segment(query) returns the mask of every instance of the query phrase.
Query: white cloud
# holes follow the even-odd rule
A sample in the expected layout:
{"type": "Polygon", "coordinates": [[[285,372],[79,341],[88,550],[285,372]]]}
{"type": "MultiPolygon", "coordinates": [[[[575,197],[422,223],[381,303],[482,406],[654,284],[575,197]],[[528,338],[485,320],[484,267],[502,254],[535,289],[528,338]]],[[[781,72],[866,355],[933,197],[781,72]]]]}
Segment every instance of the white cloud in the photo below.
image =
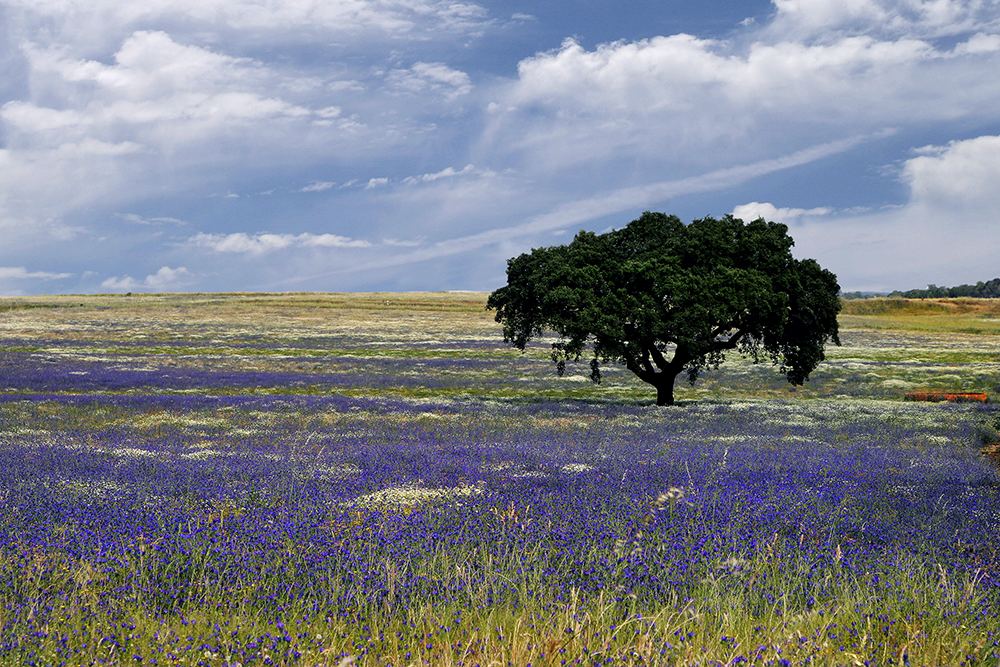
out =
{"type": "Polygon", "coordinates": [[[194,276],[187,268],[182,266],[174,268],[167,266],[162,266],[159,270],[146,276],[143,280],[137,280],[128,275],[107,278],[101,283],[102,287],[116,291],[147,290],[159,291],[179,288],[189,284],[194,276]]]}
{"type": "MultiPolygon", "coordinates": [[[[393,179],[389,177],[374,177],[364,181],[352,179],[342,184],[339,189],[346,189],[363,186],[363,190],[372,190],[388,186],[393,183],[399,183],[410,186],[436,183],[442,181],[463,177],[471,177],[488,178],[498,175],[492,170],[477,167],[470,163],[460,168],[449,166],[438,171],[408,176],[398,179],[393,179]]],[[[308,186],[310,190],[303,189],[302,191],[316,191],[329,189],[335,187],[336,183],[320,181],[308,186]]]]}
{"type": "Polygon", "coordinates": [[[425,239],[408,239],[386,238],[381,241],[384,245],[392,247],[419,247],[425,243],[425,239]]]}
{"type": "Polygon", "coordinates": [[[850,26],[865,25],[873,25],[879,22],[884,22],[888,17],[888,12],[880,3],[869,0],[772,0],[777,10],[776,29],[800,32],[827,31],[850,26]]]}
{"type": "Polygon", "coordinates": [[[732,213],[734,217],[747,221],[763,218],[769,221],[779,222],[790,225],[794,224],[804,218],[812,218],[830,215],[834,211],[827,207],[818,207],[809,209],[778,207],[769,202],[750,202],[735,207],[732,213]]]}
{"type": "MultiPolygon", "coordinates": [[[[923,150],[923,154],[906,161],[902,171],[903,180],[910,186],[912,204],[923,207],[954,211],[955,218],[961,218],[960,212],[970,208],[981,209],[984,204],[1000,205],[1000,194],[997,189],[1000,182],[1000,136],[982,136],[975,139],[953,142],[947,145],[923,150]]],[[[1000,210],[998,205],[993,211],[1000,210]]]]}
{"type": "Polygon", "coordinates": [[[614,213],[635,212],[677,196],[721,190],[757,177],[802,165],[843,152],[863,142],[865,137],[855,138],[813,146],[807,149],[777,158],[722,169],[686,178],[661,181],[604,192],[560,205],[545,213],[534,215],[523,223],[505,226],[425,244],[419,249],[402,254],[365,261],[364,266],[352,266],[316,274],[299,275],[272,283],[269,288],[311,281],[349,272],[379,270],[468,253],[489,246],[512,244],[515,249],[523,239],[582,224],[614,213]]]}
{"type": "Polygon", "coordinates": [[[25,51],[36,84],[62,96],[69,108],[53,108],[26,101],[11,101],[0,108],[0,116],[11,131],[39,141],[65,141],[67,137],[102,137],[147,128],[139,144],[163,144],[194,140],[211,130],[236,128],[249,123],[287,119],[330,118],[328,109],[313,110],[273,95],[278,81],[266,67],[252,60],[227,56],[200,47],[181,44],[162,31],[139,31],[126,38],[111,64],[69,57],[58,49],[29,48],[25,51]]]}
{"type": "Polygon", "coordinates": [[[790,150],[816,140],[898,126],[963,120],[995,122],[995,109],[1000,107],[1000,51],[992,51],[992,36],[979,36],[960,46],[961,54],[923,39],[907,37],[881,39],[868,35],[835,35],[824,42],[802,42],[751,32],[751,42],[707,40],[684,34],[602,44],[591,50],[570,39],[555,51],[538,54],[519,63],[517,79],[497,94],[484,144],[495,152],[509,154],[523,168],[546,174],[588,163],[620,161],[641,167],[688,170],[722,162],[735,147],[745,156],[761,157],[790,150]]]}
{"type": "Polygon", "coordinates": [[[30,271],[22,266],[15,267],[5,266],[0,266],[0,280],[59,280],[71,277],[74,274],[68,273],[60,273],[41,271],[30,271]]]}
{"type": "Polygon", "coordinates": [[[310,234],[299,234],[297,238],[298,243],[305,247],[344,248],[363,248],[371,245],[368,241],[355,239],[343,236],[332,234],[310,234]]]}
{"type": "Polygon", "coordinates": [[[953,53],[958,56],[984,54],[1000,51],[1000,35],[994,34],[976,33],[964,42],[960,43],[954,48],[953,53]]]}
{"type": "Polygon", "coordinates": [[[426,173],[415,176],[409,176],[403,179],[404,183],[409,185],[421,183],[429,183],[458,176],[463,176],[475,173],[485,173],[478,170],[473,164],[467,164],[464,168],[459,169],[449,166],[437,172],[426,173]]]}
{"type": "Polygon", "coordinates": [[[449,67],[443,63],[431,62],[418,62],[408,69],[393,69],[387,75],[387,80],[390,86],[396,90],[402,92],[420,94],[431,92],[441,95],[447,100],[453,100],[471,92],[473,87],[469,76],[464,72],[449,67]]]}
{"type": "Polygon", "coordinates": [[[323,192],[332,189],[337,185],[335,181],[313,181],[313,182],[299,189],[299,191],[305,193],[323,192]]]}
{"type": "Polygon", "coordinates": [[[127,213],[123,214],[119,214],[119,218],[126,222],[137,225],[150,226],[175,225],[182,226],[189,224],[185,221],[174,217],[164,216],[155,216],[149,217],[143,216],[133,213],[127,213]]]}
{"type": "Polygon", "coordinates": [[[995,22],[996,2],[975,0],[773,0],[777,13],[770,30],[777,35],[800,38],[826,36],[835,31],[842,31],[937,36],[966,32],[995,22]]]}
{"type": "Polygon", "coordinates": [[[216,234],[200,233],[189,239],[189,243],[196,247],[207,249],[219,253],[228,253],[258,256],[274,251],[292,248],[364,248],[372,245],[368,242],[334,234],[314,234],[310,233],[290,234],[260,233],[251,235],[244,233],[216,234]]]}
{"type": "Polygon", "coordinates": [[[393,39],[422,39],[433,34],[449,34],[463,35],[482,31],[491,22],[487,10],[475,3],[450,0],[283,0],[279,2],[262,2],[258,0],[144,0],[140,2],[122,2],[118,0],[6,0],[6,5],[22,12],[22,21],[39,23],[57,36],[57,41],[92,47],[100,45],[138,27],[163,24],[177,26],[195,33],[225,33],[229,39],[286,43],[354,39],[369,39],[380,36],[393,39]]]}
{"type": "MultiPolygon", "coordinates": [[[[46,266],[51,257],[68,264],[70,253],[104,262],[145,258],[155,266],[184,264],[215,287],[243,287],[247,279],[273,281],[326,269],[330,253],[307,249],[373,246],[368,252],[341,252],[344,272],[451,257],[441,274],[502,272],[502,254],[605,215],[631,213],[687,193],[717,190],[849,148],[889,127],[928,142],[995,125],[1000,101],[1000,29],[996,0],[777,0],[773,16],[738,26],[723,41],[682,34],[592,46],[572,41],[522,61],[509,80],[500,78],[514,63],[485,63],[472,37],[492,23],[483,6],[459,0],[149,0],[0,0],[0,58],[11,70],[0,86],[0,220],[6,263],[46,266]],[[202,233],[179,245],[165,233],[171,219],[115,211],[189,211],[204,207],[202,233]],[[252,232],[284,228],[282,210],[300,220],[362,220],[366,233],[338,226],[346,235],[252,232]],[[274,190],[273,206],[254,206],[252,195],[275,183],[296,184],[274,190]],[[343,182],[346,173],[394,175],[343,182]],[[164,227],[142,233],[121,223],[164,227]],[[295,198],[295,191],[330,194],[295,198]],[[268,261],[241,261],[271,253],[268,261]]],[[[906,211],[948,220],[962,209],[978,220],[989,181],[979,179],[989,145],[930,146],[899,171],[911,194],[906,211]]],[[[823,225],[865,219],[887,228],[898,223],[892,212],[861,216],[824,197],[834,210],[787,207],[777,193],[751,205],[767,218],[786,220],[808,238],[823,225]]],[[[100,273],[143,290],[149,276],[133,262],[100,273]]],[[[868,158],[859,151],[843,158],[855,170],[868,158]]],[[[528,16],[498,21],[506,32],[528,16]]],[[[364,279],[387,285],[385,273],[364,279]]]]}
{"type": "MultiPolygon", "coordinates": [[[[309,109],[263,92],[273,87],[274,75],[258,63],[180,44],[162,32],[137,32],[122,44],[111,64],[71,57],[61,50],[29,46],[24,53],[36,99],[13,100],[0,107],[0,123],[7,145],[0,153],[0,220],[23,216],[31,222],[17,237],[44,226],[42,220],[57,220],[66,213],[97,202],[133,197],[149,189],[159,191],[165,183],[154,176],[166,167],[191,167],[200,162],[217,162],[223,151],[205,151],[207,142],[252,135],[258,142],[270,141],[273,134],[267,130],[283,120],[307,124],[314,115],[309,109]]],[[[170,170],[173,181],[186,172],[170,170]]]]}
{"type": "Polygon", "coordinates": [[[146,276],[143,282],[145,287],[152,289],[161,289],[178,286],[187,282],[191,275],[187,268],[182,266],[175,268],[163,266],[156,272],[146,276]]]}
{"type": "Polygon", "coordinates": [[[182,42],[162,31],[138,31],[128,36],[108,61],[77,57],[64,46],[46,46],[28,42],[21,53],[31,85],[21,98],[0,105],[0,133],[5,139],[0,153],[0,224],[11,247],[45,238],[69,238],[79,231],[62,221],[67,215],[96,206],[126,207],[149,196],[189,195],[198,189],[204,197],[209,187],[228,188],[227,180],[246,169],[266,164],[272,168],[320,161],[337,151],[347,160],[358,152],[396,141],[387,131],[374,138],[356,117],[329,103],[339,94],[325,90],[321,81],[270,67],[256,60],[232,56],[182,42]]]}
{"type": "Polygon", "coordinates": [[[925,147],[902,166],[901,179],[909,188],[909,197],[903,205],[864,215],[828,215],[815,220],[804,215],[792,231],[799,254],[816,258],[840,275],[844,289],[885,290],[920,287],[928,283],[949,284],[989,279],[997,276],[996,248],[1000,246],[1000,226],[995,223],[1000,204],[1000,136],[981,136],[936,147],[925,147]]]}

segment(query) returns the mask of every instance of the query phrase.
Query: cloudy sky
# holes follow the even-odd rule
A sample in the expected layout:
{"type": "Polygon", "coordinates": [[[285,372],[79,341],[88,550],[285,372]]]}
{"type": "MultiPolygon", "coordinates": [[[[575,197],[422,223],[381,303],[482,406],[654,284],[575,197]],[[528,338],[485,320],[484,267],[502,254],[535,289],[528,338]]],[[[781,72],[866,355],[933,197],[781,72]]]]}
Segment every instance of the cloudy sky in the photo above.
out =
{"type": "Polygon", "coordinates": [[[579,228],[600,231],[623,225],[646,209],[676,213],[684,219],[729,213],[789,223],[799,256],[812,256],[837,273],[845,290],[883,290],[984,280],[1000,274],[1000,0],[590,0],[566,1],[371,0],[0,0],[0,294],[190,290],[359,290],[492,289],[504,282],[505,259],[530,248],[567,242],[579,228]]]}

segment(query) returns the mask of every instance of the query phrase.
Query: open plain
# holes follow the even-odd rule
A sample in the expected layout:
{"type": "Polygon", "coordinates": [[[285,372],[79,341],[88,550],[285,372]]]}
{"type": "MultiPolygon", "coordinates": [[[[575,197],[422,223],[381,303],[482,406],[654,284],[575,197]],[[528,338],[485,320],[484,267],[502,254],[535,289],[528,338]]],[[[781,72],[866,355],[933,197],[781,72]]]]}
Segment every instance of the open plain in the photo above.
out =
{"type": "Polygon", "coordinates": [[[841,341],[804,387],[792,387],[770,366],[733,358],[692,387],[678,383],[679,406],[656,408],[650,390],[621,367],[607,367],[602,385],[589,383],[587,359],[556,376],[545,339],[521,353],[506,346],[479,293],[174,295],[25,297],[0,299],[0,656],[2,664],[312,665],[811,664],[996,664],[1000,659],[1000,471],[982,449],[1000,438],[996,405],[903,402],[905,392],[918,389],[1000,392],[1000,304],[986,300],[849,300],[841,317],[841,341]]]}

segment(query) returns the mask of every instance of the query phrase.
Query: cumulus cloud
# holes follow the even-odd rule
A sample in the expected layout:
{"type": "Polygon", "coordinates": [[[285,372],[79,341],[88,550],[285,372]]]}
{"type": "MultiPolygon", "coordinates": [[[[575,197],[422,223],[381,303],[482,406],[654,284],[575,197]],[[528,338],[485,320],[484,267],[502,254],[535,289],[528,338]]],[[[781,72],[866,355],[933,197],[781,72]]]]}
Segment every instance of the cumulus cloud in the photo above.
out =
{"type": "Polygon", "coordinates": [[[944,146],[924,147],[920,155],[905,162],[902,171],[902,179],[910,188],[912,204],[923,207],[951,210],[958,214],[970,207],[985,215],[985,206],[991,206],[993,211],[1000,210],[1000,194],[997,186],[1000,182],[1000,136],[982,136],[974,139],[952,142],[944,146]]]}
{"type": "Polygon", "coordinates": [[[571,38],[555,51],[538,54],[519,62],[517,79],[498,95],[486,137],[492,150],[508,154],[525,168],[549,171],[596,162],[629,161],[640,166],[664,165],[681,170],[723,159],[735,145],[746,155],[765,156],[768,152],[792,150],[804,142],[856,132],[959,119],[982,122],[995,121],[993,109],[1000,108],[1000,80],[992,74],[1000,67],[1000,51],[992,51],[992,35],[978,35],[955,47],[907,36],[883,38],[866,34],[842,34],[820,42],[798,41],[752,32],[753,40],[725,42],[682,34],[602,44],[590,50],[571,38]]]}
{"type": "Polygon", "coordinates": [[[908,188],[908,198],[902,205],[862,215],[834,214],[811,219],[803,214],[792,229],[799,254],[816,258],[840,275],[844,289],[886,290],[920,287],[929,282],[945,284],[983,280],[997,275],[996,247],[1000,247],[1000,225],[996,225],[996,211],[1000,209],[1000,136],[987,135],[938,146],[924,147],[918,155],[906,161],[901,169],[901,180],[908,188]]]}
{"type": "MultiPolygon", "coordinates": [[[[551,232],[648,207],[674,208],[673,198],[715,190],[729,207],[728,187],[857,147],[887,128],[897,128],[897,145],[945,141],[979,127],[993,128],[1000,103],[1000,10],[993,0],[775,0],[772,16],[738,26],[723,40],[679,33],[596,45],[575,40],[535,42],[542,51],[517,63],[485,63],[471,39],[492,24],[487,10],[470,0],[147,0],[1,0],[0,26],[10,38],[0,48],[12,72],[0,86],[0,229],[5,241],[0,263],[32,265],[52,257],[156,258],[154,266],[191,266],[187,280],[242,286],[249,266],[261,281],[325,270],[329,255],[308,248],[362,248],[371,244],[344,234],[253,232],[284,228],[275,216],[322,220],[363,220],[368,238],[380,239],[369,252],[343,252],[339,267],[396,266],[450,256],[448,274],[464,280],[463,269],[501,276],[504,256],[534,241],[551,242],[551,232]],[[175,219],[120,211],[195,211],[202,232],[179,244],[165,230],[175,219]],[[392,175],[349,180],[351,173],[392,175]],[[265,205],[252,193],[275,195],[265,205]]],[[[856,237],[828,237],[831,248],[902,226],[901,210],[921,220],[985,219],[991,144],[975,141],[929,147],[902,163],[899,174],[911,194],[901,209],[862,216],[827,198],[801,209],[781,201],[779,177],[769,182],[769,193],[736,209],[747,217],[757,214],[796,226],[806,246],[839,225],[856,237]]],[[[102,272],[112,284],[148,288],[159,279],[133,264],[102,272]]],[[[839,161],[859,170],[869,158],[856,151],[839,161]]],[[[551,39],[546,17],[535,32],[551,39]]]]}
{"type": "Polygon", "coordinates": [[[333,234],[314,234],[310,233],[290,234],[261,233],[253,234],[239,233],[221,234],[200,233],[188,239],[191,245],[218,253],[228,253],[258,256],[274,251],[292,248],[363,248],[371,246],[370,242],[333,234]]]}
{"type": "Polygon", "coordinates": [[[324,91],[315,92],[313,82],[287,76],[255,60],[227,55],[181,42],[162,31],[138,31],[124,40],[109,62],[76,57],[62,47],[27,44],[22,53],[32,85],[23,98],[0,105],[0,130],[6,143],[0,151],[0,225],[10,230],[7,239],[11,247],[40,238],[67,238],[70,226],[62,221],[69,214],[95,206],[125,206],[154,194],[180,194],[223,180],[251,158],[274,166],[313,159],[359,139],[357,120],[334,111],[324,91]]]}
{"type": "Polygon", "coordinates": [[[826,207],[818,207],[809,209],[778,207],[769,202],[751,202],[735,207],[732,213],[734,217],[747,221],[763,218],[769,221],[780,222],[786,224],[793,224],[805,218],[814,218],[829,215],[833,209],[826,207]]]}
{"type": "Polygon", "coordinates": [[[65,108],[56,108],[18,99],[0,107],[0,116],[10,131],[38,141],[65,142],[67,138],[90,139],[145,129],[150,130],[136,139],[138,145],[192,140],[217,127],[235,128],[254,122],[317,118],[330,119],[327,108],[313,110],[274,95],[280,88],[274,73],[256,61],[224,55],[201,47],[179,43],[162,31],[139,31],[128,37],[117,51],[111,64],[66,56],[61,49],[30,47],[25,52],[35,82],[64,100],[65,108]]]}
{"type": "Polygon", "coordinates": [[[179,288],[190,284],[193,274],[184,266],[174,268],[163,265],[160,269],[141,280],[137,280],[128,275],[107,278],[101,283],[102,287],[115,291],[147,290],[160,291],[179,288]]]}
{"type": "Polygon", "coordinates": [[[994,34],[977,33],[968,38],[967,40],[958,44],[953,50],[953,54],[957,56],[985,54],[992,53],[1000,50],[1000,35],[994,34]]]}

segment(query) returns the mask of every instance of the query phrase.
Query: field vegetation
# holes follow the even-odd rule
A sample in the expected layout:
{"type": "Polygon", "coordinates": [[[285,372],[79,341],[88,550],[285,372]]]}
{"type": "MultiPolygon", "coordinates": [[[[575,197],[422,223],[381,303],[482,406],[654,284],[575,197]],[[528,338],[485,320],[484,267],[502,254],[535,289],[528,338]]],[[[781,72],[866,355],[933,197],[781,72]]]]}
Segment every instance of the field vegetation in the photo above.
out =
{"type": "Polygon", "coordinates": [[[734,359],[690,386],[677,384],[677,406],[655,407],[647,386],[625,369],[609,366],[596,386],[583,362],[556,376],[545,337],[520,352],[506,347],[482,294],[408,294],[156,295],[5,298],[0,306],[0,664],[309,665],[815,664],[988,665],[1000,663],[1000,474],[995,457],[1000,430],[997,405],[903,402],[907,390],[1000,391],[1000,303],[965,299],[846,301],[840,319],[841,339],[803,387],[792,387],[772,368],[734,359]]]}

